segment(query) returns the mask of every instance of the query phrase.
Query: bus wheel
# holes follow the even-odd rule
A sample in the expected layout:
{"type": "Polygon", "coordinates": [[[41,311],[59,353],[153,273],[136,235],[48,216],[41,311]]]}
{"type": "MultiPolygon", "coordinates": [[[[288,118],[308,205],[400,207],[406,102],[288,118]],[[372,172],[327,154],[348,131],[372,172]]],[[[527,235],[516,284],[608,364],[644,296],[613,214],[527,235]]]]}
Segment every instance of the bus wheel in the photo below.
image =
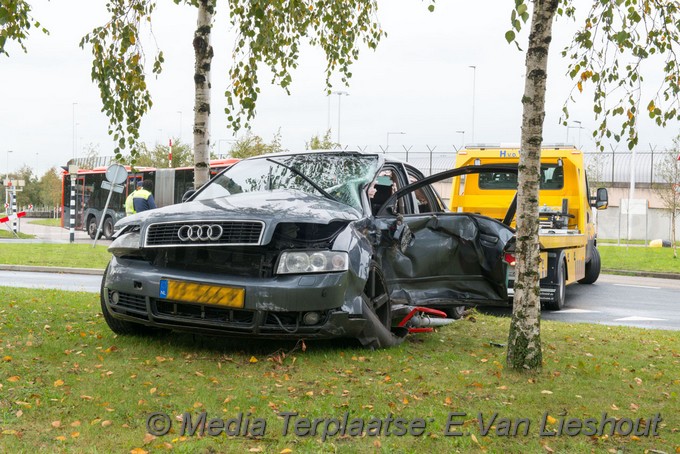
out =
{"type": "Polygon", "coordinates": [[[95,239],[98,227],[96,220],[94,216],[91,216],[88,221],[87,224],[87,231],[91,239],[95,239]]]}
{"type": "Polygon", "coordinates": [[[112,238],[114,229],[113,226],[113,222],[111,218],[110,217],[106,217],[104,222],[103,229],[103,235],[105,238],[110,240],[112,238]]]}
{"type": "Polygon", "coordinates": [[[591,260],[586,264],[585,269],[585,274],[584,278],[578,281],[581,284],[592,284],[598,279],[601,269],[601,263],[600,256],[599,252],[597,248],[593,248],[591,260]]]}

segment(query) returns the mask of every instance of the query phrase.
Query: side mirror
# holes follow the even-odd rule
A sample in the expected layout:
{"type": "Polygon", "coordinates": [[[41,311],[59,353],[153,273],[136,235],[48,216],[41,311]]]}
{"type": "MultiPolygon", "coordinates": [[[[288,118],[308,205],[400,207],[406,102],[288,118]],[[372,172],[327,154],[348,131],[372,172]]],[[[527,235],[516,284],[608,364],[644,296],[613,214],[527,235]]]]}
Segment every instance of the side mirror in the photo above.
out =
{"type": "Polygon", "coordinates": [[[606,188],[598,188],[595,202],[595,206],[597,210],[602,210],[607,209],[608,205],[608,193],[606,188]]]}
{"type": "Polygon", "coordinates": [[[183,196],[182,199],[182,203],[183,203],[189,200],[196,192],[196,190],[195,189],[191,189],[187,191],[186,191],[183,196]]]}

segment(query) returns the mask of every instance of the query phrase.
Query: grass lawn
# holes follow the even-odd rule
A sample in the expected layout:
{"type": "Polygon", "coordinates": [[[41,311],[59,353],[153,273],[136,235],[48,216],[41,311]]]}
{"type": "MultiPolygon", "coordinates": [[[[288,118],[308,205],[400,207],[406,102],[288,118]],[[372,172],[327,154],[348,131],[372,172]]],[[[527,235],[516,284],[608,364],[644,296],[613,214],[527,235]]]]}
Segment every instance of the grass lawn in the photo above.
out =
{"type": "Polygon", "coordinates": [[[166,452],[330,452],[600,452],[678,452],[680,448],[680,332],[580,324],[543,322],[544,367],[540,373],[517,373],[504,369],[505,350],[490,343],[506,343],[509,319],[476,314],[434,333],[410,336],[400,347],[369,352],[347,343],[307,341],[305,350],[293,343],[244,341],[175,334],[146,337],[116,337],[107,327],[99,313],[97,296],[93,294],[0,288],[0,451],[5,452],[166,452]],[[300,412],[300,417],[319,418],[363,418],[368,425],[370,418],[423,418],[426,428],[421,436],[327,436],[283,435],[282,412],[300,412]],[[608,418],[643,419],[651,430],[654,415],[661,415],[656,436],[580,435],[540,436],[540,422],[546,419],[545,433],[553,433],[566,418],[601,418],[604,412],[608,418]],[[187,412],[195,425],[199,415],[226,420],[244,414],[253,433],[266,424],[263,436],[182,436],[179,415],[187,412]],[[173,428],[167,435],[154,437],[147,434],[146,420],[153,411],[169,414],[173,428]],[[517,436],[498,436],[507,425],[497,418],[486,437],[480,425],[489,426],[495,412],[499,418],[527,418],[517,436]],[[451,432],[462,432],[461,436],[443,436],[450,412],[465,413],[452,418],[451,432]]]}
{"type": "Polygon", "coordinates": [[[606,246],[602,245],[598,246],[601,256],[603,272],[609,270],[620,270],[643,271],[680,273],[680,258],[674,260],[672,248],[627,247],[623,246],[606,246]]]}
{"type": "MultiPolygon", "coordinates": [[[[627,244],[642,245],[646,244],[653,239],[648,240],[647,242],[644,240],[635,240],[619,239],[621,240],[615,239],[604,239],[598,238],[597,240],[598,244],[619,244],[619,243],[623,245],[627,244]]],[[[676,243],[680,246],[680,241],[676,243]]]]}
{"type": "Polygon", "coordinates": [[[53,218],[49,219],[37,219],[29,222],[32,224],[46,226],[61,227],[61,220],[57,218],[53,218]]]}
{"type": "Polygon", "coordinates": [[[88,244],[41,244],[23,243],[13,244],[3,243],[0,249],[0,264],[19,265],[50,266],[85,268],[105,268],[111,256],[107,251],[107,246],[97,246],[93,248],[88,244]]]}
{"type": "MultiPolygon", "coordinates": [[[[0,238],[17,238],[11,232],[1,227],[0,228],[0,238]]],[[[33,235],[26,234],[19,232],[18,235],[20,239],[31,239],[36,237],[33,235]]],[[[3,249],[5,247],[4,243],[3,245],[3,249]]]]}

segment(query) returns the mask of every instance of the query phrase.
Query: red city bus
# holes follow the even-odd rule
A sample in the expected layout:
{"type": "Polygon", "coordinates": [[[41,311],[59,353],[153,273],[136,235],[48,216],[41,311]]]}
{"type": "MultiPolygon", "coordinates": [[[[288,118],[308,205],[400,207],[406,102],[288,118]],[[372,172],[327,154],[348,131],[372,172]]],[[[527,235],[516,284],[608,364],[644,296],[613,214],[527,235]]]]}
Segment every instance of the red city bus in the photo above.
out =
{"type": "MultiPolygon", "coordinates": [[[[94,239],[102,214],[104,214],[103,236],[108,239],[112,237],[114,224],[125,215],[124,203],[128,194],[135,190],[137,181],[150,180],[155,184],[153,194],[157,206],[161,207],[181,202],[184,194],[189,190],[194,188],[194,167],[170,168],[136,167],[133,172],[129,166],[125,166],[128,173],[127,181],[122,193],[113,193],[106,213],[103,212],[109,191],[101,188],[101,184],[105,179],[106,167],[101,166],[91,169],[79,169],[76,176],[75,196],[76,200],[75,219],[75,229],[84,230],[94,239]]],[[[62,176],[61,217],[61,226],[68,228],[70,216],[70,205],[71,175],[65,169],[62,176]]],[[[224,169],[234,164],[238,159],[230,158],[210,161],[210,170],[211,178],[224,169]]]]}

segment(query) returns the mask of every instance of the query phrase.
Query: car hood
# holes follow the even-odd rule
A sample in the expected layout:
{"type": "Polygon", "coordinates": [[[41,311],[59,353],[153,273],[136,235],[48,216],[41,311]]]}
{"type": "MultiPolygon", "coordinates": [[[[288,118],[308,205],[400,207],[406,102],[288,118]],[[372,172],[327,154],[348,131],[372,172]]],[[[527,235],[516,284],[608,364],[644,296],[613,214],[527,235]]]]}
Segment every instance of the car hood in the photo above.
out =
{"type": "Polygon", "coordinates": [[[293,222],[326,224],[337,220],[353,221],[361,218],[361,213],[352,207],[336,201],[297,190],[276,190],[267,192],[242,193],[220,198],[187,202],[147,211],[126,217],[116,224],[116,231],[130,225],[140,225],[143,229],[147,226],[155,223],[230,220],[259,220],[264,222],[266,226],[264,237],[265,243],[279,222],[293,222]]]}

